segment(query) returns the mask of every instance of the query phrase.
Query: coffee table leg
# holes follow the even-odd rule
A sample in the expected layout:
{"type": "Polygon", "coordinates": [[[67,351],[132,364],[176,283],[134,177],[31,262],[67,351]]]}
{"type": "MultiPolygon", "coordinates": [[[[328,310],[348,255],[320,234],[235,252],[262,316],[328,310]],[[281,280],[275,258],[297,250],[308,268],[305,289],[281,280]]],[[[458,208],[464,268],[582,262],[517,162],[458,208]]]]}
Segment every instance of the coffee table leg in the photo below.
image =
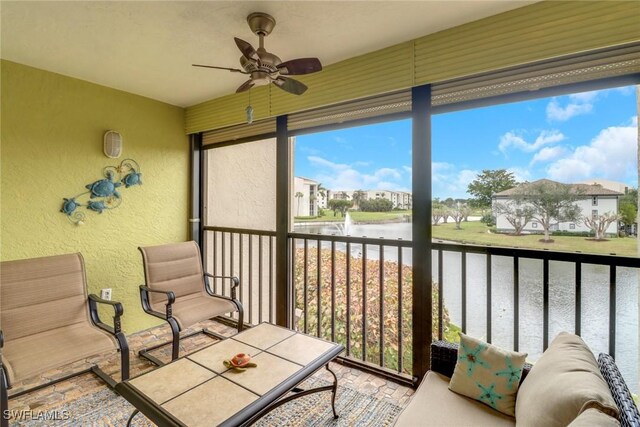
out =
{"type": "Polygon", "coordinates": [[[338,381],[337,377],[333,371],[329,368],[329,364],[327,363],[326,365],[326,369],[333,375],[334,379],[332,390],[332,408],[334,415],[334,419],[337,419],[338,417],[335,406],[335,402],[337,390],[338,381]]]}
{"type": "Polygon", "coordinates": [[[135,409],[129,418],[128,421],[126,425],[128,427],[130,427],[131,423],[133,419],[139,412],[140,411],[136,409],[136,411],[135,409]]]}

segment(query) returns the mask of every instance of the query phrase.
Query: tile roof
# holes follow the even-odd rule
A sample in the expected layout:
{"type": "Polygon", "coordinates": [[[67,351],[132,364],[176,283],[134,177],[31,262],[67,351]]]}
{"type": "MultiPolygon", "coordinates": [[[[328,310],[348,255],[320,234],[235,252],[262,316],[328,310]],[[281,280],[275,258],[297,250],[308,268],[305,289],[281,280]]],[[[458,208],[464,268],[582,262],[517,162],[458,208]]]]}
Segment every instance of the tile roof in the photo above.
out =
{"type": "Polygon", "coordinates": [[[584,184],[566,184],[546,179],[541,179],[536,181],[521,184],[516,187],[493,194],[493,197],[498,197],[511,196],[525,192],[528,187],[535,185],[557,185],[570,186],[572,192],[578,194],[586,196],[620,196],[624,194],[622,193],[605,188],[600,185],[584,184]]]}

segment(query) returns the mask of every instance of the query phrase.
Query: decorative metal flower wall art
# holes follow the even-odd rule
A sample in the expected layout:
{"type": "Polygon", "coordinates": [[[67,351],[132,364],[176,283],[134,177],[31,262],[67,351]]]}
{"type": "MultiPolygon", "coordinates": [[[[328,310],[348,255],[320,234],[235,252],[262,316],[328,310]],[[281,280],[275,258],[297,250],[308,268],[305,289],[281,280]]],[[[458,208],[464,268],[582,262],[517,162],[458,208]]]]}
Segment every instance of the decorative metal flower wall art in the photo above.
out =
{"type": "Polygon", "coordinates": [[[105,210],[109,210],[118,207],[122,201],[120,192],[123,185],[125,189],[130,187],[142,184],[140,168],[139,164],[134,159],[125,159],[117,166],[108,166],[103,169],[103,178],[84,186],[89,190],[70,198],[64,198],[61,210],[74,225],[83,225],[86,217],[85,213],[77,209],[84,207],[88,210],[101,214],[105,210]],[[82,202],[78,200],[85,196],[87,196],[86,201],[82,202]]]}

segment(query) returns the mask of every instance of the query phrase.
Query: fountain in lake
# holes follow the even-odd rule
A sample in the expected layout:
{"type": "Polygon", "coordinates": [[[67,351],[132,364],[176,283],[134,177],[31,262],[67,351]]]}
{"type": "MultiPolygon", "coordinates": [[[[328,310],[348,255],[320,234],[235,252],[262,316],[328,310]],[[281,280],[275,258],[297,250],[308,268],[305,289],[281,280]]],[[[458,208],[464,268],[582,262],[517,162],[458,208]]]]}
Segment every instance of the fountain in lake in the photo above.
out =
{"type": "Polygon", "coordinates": [[[349,212],[346,212],[344,219],[344,222],[341,224],[334,224],[340,235],[346,236],[351,234],[352,226],[352,221],[349,212]]]}

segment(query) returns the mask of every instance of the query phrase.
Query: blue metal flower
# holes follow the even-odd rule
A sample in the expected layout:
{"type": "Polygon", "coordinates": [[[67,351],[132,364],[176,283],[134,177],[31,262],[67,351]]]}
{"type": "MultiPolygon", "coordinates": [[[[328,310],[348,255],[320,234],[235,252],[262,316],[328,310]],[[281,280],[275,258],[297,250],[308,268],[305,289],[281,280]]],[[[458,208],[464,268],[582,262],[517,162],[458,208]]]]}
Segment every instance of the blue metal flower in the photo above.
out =
{"type": "Polygon", "coordinates": [[[103,213],[102,212],[106,207],[103,201],[89,201],[87,204],[87,209],[89,209],[99,213],[103,213]]]}
{"type": "Polygon", "coordinates": [[[141,173],[137,172],[134,170],[126,175],[122,180],[122,184],[123,182],[125,184],[125,188],[128,188],[135,185],[140,185],[142,184],[141,177],[141,173]]]}
{"type": "Polygon", "coordinates": [[[77,203],[74,197],[69,199],[65,198],[62,206],[61,211],[62,212],[69,216],[71,216],[78,206],[81,206],[81,204],[77,203]]]}
{"type": "Polygon", "coordinates": [[[104,179],[96,181],[92,184],[86,185],[86,188],[90,190],[91,193],[90,198],[101,197],[108,197],[113,195],[117,198],[120,198],[120,194],[115,190],[122,185],[120,182],[112,182],[112,175],[108,173],[108,177],[104,179]]]}

